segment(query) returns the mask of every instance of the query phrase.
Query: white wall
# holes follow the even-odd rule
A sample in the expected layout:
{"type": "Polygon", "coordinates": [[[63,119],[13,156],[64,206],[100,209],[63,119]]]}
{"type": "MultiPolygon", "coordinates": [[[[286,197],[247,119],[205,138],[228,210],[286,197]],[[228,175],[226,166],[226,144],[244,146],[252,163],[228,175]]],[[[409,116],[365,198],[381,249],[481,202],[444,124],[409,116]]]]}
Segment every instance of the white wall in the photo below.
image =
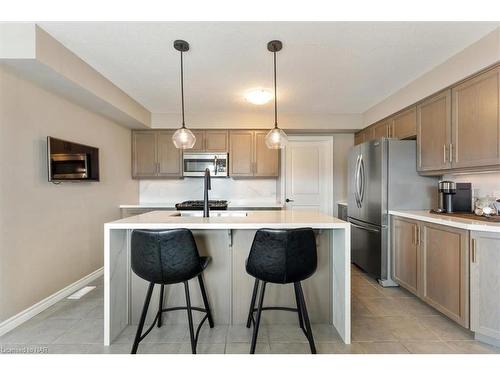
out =
{"type": "MultiPolygon", "coordinates": [[[[276,203],[279,198],[277,195],[277,179],[243,179],[221,178],[212,178],[209,194],[209,199],[223,199],[230,200],[232,204],[267,203],[276,203]]],[[[177,180],[140,180],[140,203],[176,203],[188,200],[196,200],[203,199],[203,178],[186,178],[177,180]]]]}
{"type": "Polygon", "coordinates": [[[349,151],[354,145],[354,134],[337,134],[333,136],[334,143],[333,146],[333,167],[334,171],[333,175],[334,181],[333,180],[334,208],[334,215],[337,215],[337,201],[346,201],[348,196],[347,193],[347,182],[348,176],[347,163],[349,151]]]}
{"type": "Polygon", "coordinates": [[[486,67],[500,61],[500,27],[478,41],[418,78],[399,90],[395,93],[366,111],[363,115],[363,127],[367,126],[408,106],[486,67]]]}
{"type": "MultiPolygon", "coordinates": [[[[242,112],[217,112],[201,113],[191,112],[187,114],[186,120],[189,127],[196,128],[242,129],[269,129],[273,126],[274,116],[273,112],[263,112],[261,108],[257,108],[252,111],[242,112]]],[[[359,129],[363,127],[362,114],[328,114],[306,113],[285,113],[279,112],[278,119],[280,127],[284,129],[305,130],[326,130],[341,131],[346,130],[359,129]]],[[[178,128],[180,125],[180,114],[176,113],[172,114],[168,113],[153,113],[151,120],[153,128],[178,128]]]]}
{"type": "Polygon", "coordinates": [[[103,266],[103,224],[120,217],[118,205],[124,202],[136,203],[138,199],[138,183],[131,179],[131,132],[105,118],[80,107],[21,78],[0,66],[0,321],[7,319],[97,269],[103,266]],[[48,135],[98,147],[100,151],[100,182],[51,184],[47,180],[46,139],[48,135]]]}
{"type": "Polygon", "coordinates": [[[463,174],[451,175],[444,175],[443,179],[447,180],[451,180],[457,182],[469,182],[472,184],[473,192],[473,197],[481,197],[492,196],[500,200],[500,172],[491,172],[489,173],[463,174]]]}

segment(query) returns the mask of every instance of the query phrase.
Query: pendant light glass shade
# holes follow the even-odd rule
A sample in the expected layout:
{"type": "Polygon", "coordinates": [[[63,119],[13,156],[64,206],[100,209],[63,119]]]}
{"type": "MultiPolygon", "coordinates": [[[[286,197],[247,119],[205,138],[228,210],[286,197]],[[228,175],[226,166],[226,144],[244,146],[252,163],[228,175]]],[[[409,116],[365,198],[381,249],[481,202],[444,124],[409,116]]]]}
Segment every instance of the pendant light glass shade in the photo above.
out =
{"type": "Polygon", "coordinates": [[[174,43],[174,48],[180,52],[181,82],[181,101],[182,123],[182,127],[176,130],[172,137],[172,140],[176,148],[181,149],[191,149],[194,145],[196,141],[196,137],[190,130],[185,127],[184,94],[184,88],[183,53],[189,50],[189,43],[183,40],[175,40],[174,43]]]}
{"type": "Polygon", "coordinates": [[[274,129],[270,130],[266,136],[265,139],[266,146],[271,149],[281,149],[285,148],[288,142],[288,138],[286,134],[283,130],[278,127],[277,108],[277,93],[276,62],[276,53],[282,49],[282,42],[278,40],[273,40],[268,43],[267,47],[269,51],[273,53],[274,71],[274,129]]]}
{"type": "Polygon", "coordinates": [[[274,128],[268,132],[265,138],[265,143],[268,148],[273,149],[280,149],[285,148],[288,142],[288,138],[286,134],[282,129],[278,128],[274,128]]]}
{"type": "Polygon", "coordinates": [[[196,138],[194,134],[188,129],[184,127],[180,127],[182,128],[177,129],[173,135],[172,140],[176,148],[181,149],[189,149],[193,147],[196,141],[196,138]]]}

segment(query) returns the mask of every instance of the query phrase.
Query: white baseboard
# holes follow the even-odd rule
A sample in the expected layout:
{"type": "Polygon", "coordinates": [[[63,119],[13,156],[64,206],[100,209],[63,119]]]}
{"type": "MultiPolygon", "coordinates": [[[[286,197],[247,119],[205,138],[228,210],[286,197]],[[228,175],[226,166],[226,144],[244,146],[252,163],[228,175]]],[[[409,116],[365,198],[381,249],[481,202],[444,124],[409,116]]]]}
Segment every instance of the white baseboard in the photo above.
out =
{"type": "Polygon", "coordinates": [[[51,306],[77,291],[78,290],[103,275],[104,271],[103,266],[95,271],[75,282],[69,285],[48,297],[4,321],[0,322],[0,336],[1,336],[15,328],[51,306]]]}

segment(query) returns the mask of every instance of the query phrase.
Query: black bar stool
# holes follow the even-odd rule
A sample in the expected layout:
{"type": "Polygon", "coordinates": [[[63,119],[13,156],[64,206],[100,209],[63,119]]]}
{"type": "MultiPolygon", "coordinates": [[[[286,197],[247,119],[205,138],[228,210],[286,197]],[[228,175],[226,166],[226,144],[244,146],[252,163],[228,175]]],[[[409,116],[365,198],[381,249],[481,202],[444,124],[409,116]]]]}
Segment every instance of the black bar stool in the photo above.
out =
{"type": "Polygon", "coordinates": [[[174,229],[170,230],[133,230],[131,241],[131,263],[132,269],[139,277],[150,282],[136,334],[131,353],[136,354],[139,344],[155,326],[162,327],[162,313],[177,310],[187,310],[192,352],[195,355],[199,331],[207,318],[211,329],[214,325],[207,296],[205,289],[202,274],[203,270],[207,267],[211,259],[210,257],[200,257],[194,238],[190,230],[184,229],[174,229]],[[184,283],[186,302],[186,306],[163,308],[164,285],[184,283]],[[158,311],[152,324],[143,335],[142,332],[155,283],[161,285],[158,311]],[[198,279],[205,308],[191,307],[188,281],[194,277],[198,279]],[[204,317],[199,324],[195,334],[194,332],[192,310],[206,313],[204,317]]]}
{"type": "Polygon", "coordinates": [[[315,273],[317,266],[317,252],[314,231],[310,228],[277,230],[269,229],[261,229],[256,232],[246,264],[246,272],[256,278],[254,286],[247,322],[247,329],[254,325],[250,354],[254,354],[256,345],[262,310],[280,310],[297,312],[300,327],[308,340],[312,354],[316,354],[316,350],[305,301],[300,281],[307,279],[315,273]],[[267,283],[284,284],[294,283],[294,288],[297,308],[277,307],[263,307],[264,296],[267,283]],[[262,281],[257,309],[255,306],[259,285],[262,281]],[[258,313],[254,319],[254,312],[258,313]]]}

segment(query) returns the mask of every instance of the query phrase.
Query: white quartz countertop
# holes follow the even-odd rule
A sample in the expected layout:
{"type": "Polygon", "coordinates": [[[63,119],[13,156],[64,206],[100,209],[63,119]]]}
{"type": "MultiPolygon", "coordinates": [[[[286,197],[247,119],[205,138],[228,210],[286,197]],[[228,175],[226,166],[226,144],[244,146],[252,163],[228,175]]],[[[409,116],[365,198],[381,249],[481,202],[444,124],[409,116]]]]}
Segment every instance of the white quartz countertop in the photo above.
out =
{"type": "MultiPolygon", "coordinates": [[[[239,208],[283,208],[284,205],[280,203],[268,202],[233,202],[229,201],[228,204],[228,208],[232,209],[234,208],[238,209],[239,208]]],[[[139,209],[143,208],[147,209],[152,208],[170,208],[175,209],[175,203],[141,203],[137,204],[133,204],[129,205],[125,204],[119,206],[119,208],[130,209],[139,209]]]]}
{"type": "Polygon", "coordinates": [[[439,224],[473,231],[500,232],[500,223],[488,222],[480,220],[475,220],[457,217],[445,216],[446,215],[433,214],[425,210],[390,210],[389,214],[396,216],[439,224]]]}
{"type": "Polygon", "coordinates": [[[174,211],[153,211],[111,222],[105,224],[105,229],[171,229],[176,228],[199,229],[258,229],[262,228],[279,229],[285,229],[305,227],[311,227],[317,229],[346,229],[350,227],[350,224],[332,216],[325,215],[312,211],[271,210],[271,211],[262,210],[258,211],[238,212],[237,216],[224,216],[220,217],[214,216],[208,218],[189,216],[179,216],[181,213],[174,211]]]}

